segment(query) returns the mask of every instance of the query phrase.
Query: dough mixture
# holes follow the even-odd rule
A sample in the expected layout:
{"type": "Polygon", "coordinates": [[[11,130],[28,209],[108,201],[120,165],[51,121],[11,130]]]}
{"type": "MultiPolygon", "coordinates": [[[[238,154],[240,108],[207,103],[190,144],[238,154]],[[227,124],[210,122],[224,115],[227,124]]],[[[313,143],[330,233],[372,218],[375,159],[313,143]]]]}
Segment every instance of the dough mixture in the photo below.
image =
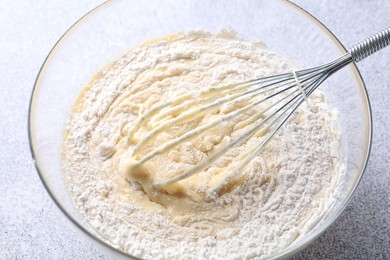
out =
{"type": "Polygon", "coordinates": [[[150,259],[189,259],[210,258],[247,259],[264,257],[284,249],[313,228],[336,199],[336,191],[342,176],[339,161],[339,135],[337,129],[337,114],[328,105],[322,92],[318,89],[255,158],[242,169],[239,176],[220,189],[216,189],[226,175],[243,161],[243,156],[262,141],[263,135],[255,135],[245,142],[230,150],[209,167],[195,175],[171,185],[156,188],[155,183],[163,182],[183,173],[238,138],[255,123],[247,120],[260,108],[255,108],[219,124],[202,133],[152,157],[141,166],[134,167],[137,162],[163,145],[189,132],[242,107],[252,100],[222,105],[190,117],[172,126],[165,123],[184,114],[189,109],[170,109],[170,100],[184,98],[179,105],[194,102],[189,108],[197,107],[209,97],[198,94],[205,88],[222,86],[231,83],[290,71],[295,68],[287,59],[268,49],[261,42],[244,42],[225,30],[216,35],[200,31],[172,35],[149,43],[131,50],[97,74],[85,89],[76,103],[66,127],[64,147],[64,175],[76,206],[83,216],[102,238],[113,246],[134,256],[150,259]],[[149,118],[141,124],[140,118],[154,109],[149,118]]]}

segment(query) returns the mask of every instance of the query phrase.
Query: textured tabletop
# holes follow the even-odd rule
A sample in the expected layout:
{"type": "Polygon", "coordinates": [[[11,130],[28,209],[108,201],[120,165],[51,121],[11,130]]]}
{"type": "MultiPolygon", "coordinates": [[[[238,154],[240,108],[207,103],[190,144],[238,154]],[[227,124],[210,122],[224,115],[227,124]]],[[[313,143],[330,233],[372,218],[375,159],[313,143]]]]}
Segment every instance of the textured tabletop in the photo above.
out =
{"type": "MultiPolygon", "coordinates": [[[[98,0],[80,1],[75,0],[67,1],[16,1],[6,0],[0,2],[0,160],[0,259],[111,259],[108,255],[93,245],[70,223],[53,202],[44,188],[33,165],[28,144],[27,131],[27,118],[28,104],[32,88],[39,69],[49,51],[64,31],[85,13],[102,2],[98,0]]],[[[389,113],[390,83],[390,47],[359,64],[359,68],[368,88],[372,106],[374,126],[373,143],[369,163],[363,179],[350,204],[334,224],[310,246],[294,257],[294,259],[390,259],[390,159],[390,118],[389,113]]],[[[326,25],[346,46],[350,45],[390,25],[390,0],[365,1],[361,0],[348,0],[344,1],[330,0],[295,0],[294,2],[310,12],[326,25]]]]}

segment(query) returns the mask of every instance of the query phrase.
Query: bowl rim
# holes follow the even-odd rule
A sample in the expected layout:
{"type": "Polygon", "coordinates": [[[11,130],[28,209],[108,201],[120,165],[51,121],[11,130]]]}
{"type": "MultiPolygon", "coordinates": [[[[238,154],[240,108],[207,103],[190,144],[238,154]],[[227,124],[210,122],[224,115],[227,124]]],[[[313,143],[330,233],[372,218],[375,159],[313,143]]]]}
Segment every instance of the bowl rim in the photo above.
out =
{"type": "MultiPolygon", "coordinates": [[[[136,259],[141,259],[128,254],[114,247],[108,243],[98,238],[82,226],[64,209],[51,191],[40,169],[36,156],[33,139],[32,121],[34,106],[34,98],[39,91],[40,81],[56,51],[59,49],[63,41],[81,24],[96,13],[114,1],[107,0],[101,4],[96,6],[81,17],[67,29],[54,45],[44,60],[37,74],[31,93],[28,110],[27,121],[28,140],[32,159],[40,179],[49,195],[60,210],[68,219],[72,223],[93,240],[106,248],[124,257],[136,259]]],[[[366,169],[372,145],[372,136],[373,130],[372,113],[370,101],[365,83],[357,66],[356,62],[352,62],[349,66],[358,85],[360,85],[362,91],[361,96],[366,103],[367,123],[367,139],[366,141],[367,149],[364,156],[364,161],[361,167],[360,173],[358,178],[347,197],[340,205],[337,211],[323,224],[321,229],[312,233],[302,239],[295,245],[289,246],[275,254],[266,257],[266,259],[287,258],[301,251],[312,243],[332,225],[345,209],[350,202],[363,176],[366,169]]],[[[297,11],[308,18],[321,29],[340,50],[345,53],[347,50],[337,37],[320,21],[306,10],[296,4],[286,0],[279,0],[297,11]]]]}

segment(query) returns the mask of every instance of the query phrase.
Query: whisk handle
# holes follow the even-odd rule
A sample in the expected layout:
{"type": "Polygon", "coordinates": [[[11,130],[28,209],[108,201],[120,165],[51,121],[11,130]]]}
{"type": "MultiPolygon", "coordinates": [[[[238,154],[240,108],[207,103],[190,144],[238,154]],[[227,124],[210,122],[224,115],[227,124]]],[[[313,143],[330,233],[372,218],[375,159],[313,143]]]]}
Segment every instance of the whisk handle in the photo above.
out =
{"type": "Polygon", "coordinates": [[[388,27],[388,28],[362,41],[350,48],[348,51],[355,62],[357,62],[367,57],[390,44],[390,27],[388,27]]]}

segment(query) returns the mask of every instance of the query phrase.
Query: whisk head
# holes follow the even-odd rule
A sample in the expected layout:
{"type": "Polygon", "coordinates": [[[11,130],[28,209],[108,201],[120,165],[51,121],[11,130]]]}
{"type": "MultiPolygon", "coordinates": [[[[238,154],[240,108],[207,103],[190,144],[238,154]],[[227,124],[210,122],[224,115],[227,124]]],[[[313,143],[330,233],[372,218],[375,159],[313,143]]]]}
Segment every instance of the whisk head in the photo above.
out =
{"type": "Polygon", "coordinates": [[[136,172],[154,157],[166,152],[184,142],[188,141],[225,122],[234,121],[234,130],[242,129],[243,133],[225,146],[213,152],[207,157],[180,174],[166,180],[154,182],[153,186],[159,189],[168,187],[173,184],[190,177],[204,170],[226,153],[231,149],[245,142],[253,136],[261,137],[261,142],[257,144],[246,152],[240,155],[241,159],[240,164],[231,169],[212,189],[216,194],[229,183],[239,176],[245,166],[255,157],[259,154],[264,147],[295,111],[319,85],[333,73],[352,61],[351,55],[347,54],[336,60],[323,66],[308,69],[229,84],[204,88],[196,93],[186,93],[154,105],[147,111],[140,115],[128,133],[128,142],[134,146],[131,152],[132,162],[128,170],[136,172]],[[194,128],[182,135],[162,143],[156,148],[144,154],[140,151],[166,129],[186,123],[198,120],[211,111],[219,111],[222,107],[227,108],[225,113],[213,116],[210,120],[194,128]],[[139,130],[146,124],[150,125],[152,130],[146,133],[139,130]]]}

